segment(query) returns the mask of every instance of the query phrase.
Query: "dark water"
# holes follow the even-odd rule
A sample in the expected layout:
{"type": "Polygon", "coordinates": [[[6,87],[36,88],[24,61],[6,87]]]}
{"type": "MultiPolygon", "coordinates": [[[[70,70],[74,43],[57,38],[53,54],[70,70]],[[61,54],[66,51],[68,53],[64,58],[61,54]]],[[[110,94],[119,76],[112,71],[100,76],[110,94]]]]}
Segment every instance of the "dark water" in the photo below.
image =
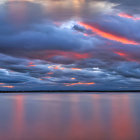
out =
{"type": "Polygon", "coordinates": [[[0,140],[140,140],[140,93],[134,94],[124,94],[122,93],[118,94],[114,93],[104,94],[83,94],[77,93],[79,94],[0,94],[0,140]]]}

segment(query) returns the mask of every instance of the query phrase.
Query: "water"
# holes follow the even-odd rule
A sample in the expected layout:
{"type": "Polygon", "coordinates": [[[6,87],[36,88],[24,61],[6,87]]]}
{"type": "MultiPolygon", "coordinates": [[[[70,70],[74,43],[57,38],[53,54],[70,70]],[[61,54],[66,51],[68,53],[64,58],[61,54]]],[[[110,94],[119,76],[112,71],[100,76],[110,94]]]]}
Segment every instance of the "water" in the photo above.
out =
{"type": "Polygon", "coordinates": [[[62,94],[43,94],[35,93],[30,94],[26,93],[22,94],[0,94],[0,140],[140,140],[140,133],[139,135],[140,128],[140,93],[123,93],[117,94],[119,93],[87,94],[79,94],[81,93],[73,94],[68,93],[62,94]]]}

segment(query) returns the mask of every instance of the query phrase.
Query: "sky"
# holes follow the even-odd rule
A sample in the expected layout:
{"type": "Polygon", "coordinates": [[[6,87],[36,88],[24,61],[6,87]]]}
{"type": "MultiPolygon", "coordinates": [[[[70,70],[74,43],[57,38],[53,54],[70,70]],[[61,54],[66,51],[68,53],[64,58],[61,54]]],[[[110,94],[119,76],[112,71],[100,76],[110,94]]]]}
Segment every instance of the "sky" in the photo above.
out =
{"type": "Polygon", "coordinates": [[[1,0],[0,3],[0,90],[60,90],[140,90],[140,12],[140,0],[15,0],[1,0]]]}

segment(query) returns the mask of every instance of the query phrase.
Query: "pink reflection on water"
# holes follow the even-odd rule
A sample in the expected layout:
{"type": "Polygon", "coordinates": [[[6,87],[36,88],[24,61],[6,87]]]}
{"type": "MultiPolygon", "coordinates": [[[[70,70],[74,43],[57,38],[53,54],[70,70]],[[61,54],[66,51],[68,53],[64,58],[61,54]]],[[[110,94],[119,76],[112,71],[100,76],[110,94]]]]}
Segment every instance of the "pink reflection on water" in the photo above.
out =
{"type": "Polygon", "coordinates": [[[16,134],[14,136],[16,140],[17,138],[17,140],[23,137],[23,132],[25,131],[24,128],[25,121],[24,118],[25,120],[24,116],[25,118],[24,114],[25,116],[24,107],[24,95],[19,95],[15,96],[15,105],[14,109],[15,108],[14,112],[13,116],[14,114],[13,125],[13,130],[12,134],[16,134]]]}
{"type": "Polygon", "coordinates": [[[4,125],[0,125],[0,134],[0,139],[5,140],[12,140],[10,139],[19,140],[41,140],[59,140],[57,139],[64,140],[105,140],[103,139],[112,140],[136,140],[139,135],[135,132],[140,128],[135,125],[135,118],[133,110],[133,101],[129,95],[118,95],[88,94],[42,94],[9,95],[5,95],[0,98],[0,112],[4,111],[8,113],[9,118],[6,120],[0,116],[0,124],[4,121],[4,125]],[[9,126],[5,130],[3,126],[9,126]]]}
{"type": "Polygon", "coordinates": [[[112,120],[111,126],[112,124],[111,128],[112,128],[111,130],[112,138],[110,139],[115,140],[130,140],[135,139],[136,133],[134,123],[135,119],[133,115],[132,108],[132,103],[129,96],[127,95],[121,95],[121,98],[117,98],[113,101],[112,102],[112,118],[111,122],[112,120]]]}

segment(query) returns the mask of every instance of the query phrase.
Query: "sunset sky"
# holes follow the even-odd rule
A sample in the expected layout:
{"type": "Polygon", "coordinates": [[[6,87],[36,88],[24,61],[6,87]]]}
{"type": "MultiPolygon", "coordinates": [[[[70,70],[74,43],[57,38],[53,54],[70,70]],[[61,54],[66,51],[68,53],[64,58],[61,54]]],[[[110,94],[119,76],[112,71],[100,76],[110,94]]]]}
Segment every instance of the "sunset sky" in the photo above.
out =
{"type": "Polygon", "coordinates": [[[15,0],[1,0],[0,3],[0,90],[140,90],[140,7],[140,0],[15,0]]]}

